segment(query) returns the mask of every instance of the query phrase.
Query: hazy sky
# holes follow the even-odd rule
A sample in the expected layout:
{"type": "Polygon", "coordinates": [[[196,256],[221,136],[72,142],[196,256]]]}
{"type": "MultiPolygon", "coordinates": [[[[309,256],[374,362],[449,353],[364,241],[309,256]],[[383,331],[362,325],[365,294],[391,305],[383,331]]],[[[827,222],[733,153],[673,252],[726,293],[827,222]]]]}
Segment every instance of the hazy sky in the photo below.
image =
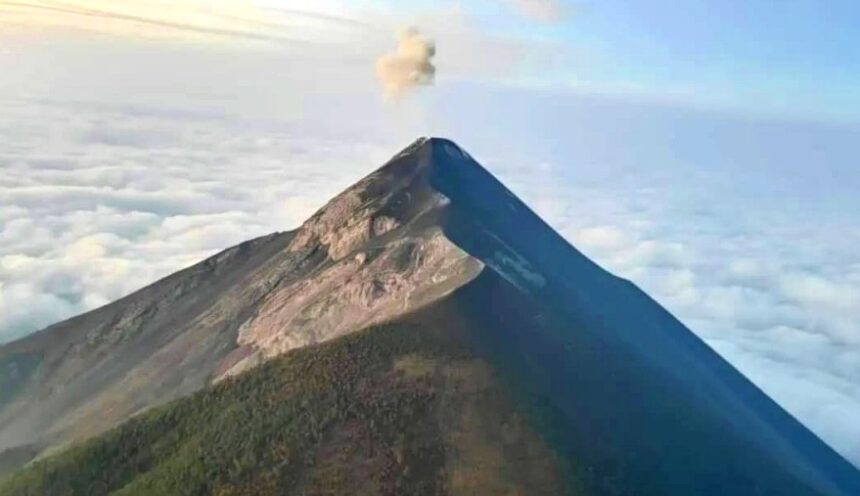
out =
{"type": "Polygon", "coordinates": [[[578,247],[611,270],[638,283],[777,400],[853,461],[860,464],[860,173],[857,158],[860,127],[860,7],[856,2],[643,1],[487,0],[464,2],[411,2],[120,0],[0,1],[0,343],[114,299],[217,251],[256,235],[293,228],[331,196],[369,172],[419,135],[443,135],[457,140],[578,247]],[[436,83],[386,102],[375,78],[377,58],[396,51],[397,30],[410,24],[435,41],[436,83]]]}

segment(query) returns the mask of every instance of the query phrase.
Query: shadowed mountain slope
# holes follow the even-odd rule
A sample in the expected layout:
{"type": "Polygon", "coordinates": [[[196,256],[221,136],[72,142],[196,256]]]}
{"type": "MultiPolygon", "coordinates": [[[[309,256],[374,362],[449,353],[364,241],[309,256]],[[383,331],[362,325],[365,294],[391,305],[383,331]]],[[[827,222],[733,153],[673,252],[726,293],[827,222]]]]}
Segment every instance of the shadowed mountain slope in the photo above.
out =
{"type": "MultiPolygon", "coordinates": [[[[120,428],[59,455],[31,465],[0,488],[22,495],[48,490],[63,494],[343,494],[345,486],[360,494],[469,494],[726,495],[860,495],[860,474],[633,284],[607,273],[573,248],[460,148],[445,139],[421,139],[325,206],[294,233],[258,239],[259,255],[243,257],[230,282],[219,283],[239,304],[219,332],[187,323],[196,318],[194,311],[166,311],[186,304],[187,292],[164,304],[165,312],[184,326],[136,326],[116,328],[104,323],[102,334],[119,335],[103,347],[104,360],[143,330],[181,342],[191,335],[219,351],[193,369],[199,379],[106,419],[91,412],[104,393],[82,398],[69,419],[44,424],[74,440],[110,427],[131,413],[220,380],[216,387],[134,418],[120,428]],[[91,431],[61,428],[82,420],[94,426],[91,431]],[[519,466],[517,453],[529,453],[519,466]]],[[[14,360],[16,373],[3,380],[15,385],[1,412],[0,434],[8,436],[17,414],[58,396],[56,366],[46,366],[44,349],[75,349],[93,325],[74,320],[0,349],[0,360],[14,360]]],[[[142,336],[135,349],[172,350],[177,364],[199,355],[196,348],[173,347],[142,336]]],[[[52,437],[33,427],[32,435],[7,444],[9,457],[52,437]]],[[[127,368],[121,384],[139,384],[140,368],[127,368]]],[[[135,307],[119,301],[114,313],[135,307]]],[[[168,279],[151,287],[169,288],[168,279]]],[[[71,384],[90,384],[74,376],[71,384]]],[[[54,360],[68,368],[68,358],[54,360]]]]}

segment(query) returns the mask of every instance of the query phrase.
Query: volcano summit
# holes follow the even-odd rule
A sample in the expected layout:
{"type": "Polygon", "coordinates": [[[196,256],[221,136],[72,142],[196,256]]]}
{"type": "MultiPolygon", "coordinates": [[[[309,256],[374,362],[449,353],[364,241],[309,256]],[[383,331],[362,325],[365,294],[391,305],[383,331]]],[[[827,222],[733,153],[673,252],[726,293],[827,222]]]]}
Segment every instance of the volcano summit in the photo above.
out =
{"type": "Polygon", "coordinates": [[[295,231],[274,234],[239,245],[102,308],[58,324],[0,348],[0,469],[12,473],[0,482],[0,495],[70,494],[393,494],[786,495],[853,496],[860,494],[860,474],[636,286],[603,270],[576,250],[455,143],[433,137],[416,141],[373,173],[333,199],[295,231]]]}

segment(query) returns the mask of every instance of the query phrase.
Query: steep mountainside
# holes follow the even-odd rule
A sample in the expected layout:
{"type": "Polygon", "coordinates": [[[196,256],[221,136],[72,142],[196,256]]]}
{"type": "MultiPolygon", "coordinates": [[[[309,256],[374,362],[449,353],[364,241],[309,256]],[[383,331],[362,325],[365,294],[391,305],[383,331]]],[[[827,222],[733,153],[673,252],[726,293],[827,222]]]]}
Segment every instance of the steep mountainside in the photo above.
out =
{"type": "Polygon", "coordinates": [[[8,392],[0,411],[0,442],[10,466],[64,440],[80,439],[108,428],[136,412],[218,381],[215,387],[144,414],[98,438],[32,465],[0,486],[0,494],[339,494],[398,494],[797,495],[855,496],[860,493],[860,474],[635,286],[606,272],[575,250],[458,146],[444,139],[421,139],[325,206],[293,234],[274,235],[224,253],[222,264],[207,261],[114,304],[0,349],[8,392]]]}
{"type": "Polygon", "coordinates": [[[416,167],[383,168],[335,198],[295,232],[275,234],[237,246],[107,306],[50,327],[22,340],[0,347],[0,473],[66,442],[88,438],[118,424],[137,412],[190,393],[210,383],[260,363],[262,359],[301,346],[324,341],[400,315],[437,299],[477,275],[482,265],[445,239],[435,218],[444,198],[425,185],[416,167]]]}
{"type": "Polygon", "coordinates": [[[323,344],[298,349],[208,390],[137,417],[113,431],[47,461],[39,462],[0,485],[0,494],[39,496],[46,494],[117,495],[188,494],[249,495],[365,495],[512,494],[559,495],[568,488],[582,495],[581,489],[562,478],[581,469],[566,466],[529,423],[524,413],[507,393],[486,362],[474,354],[468,341],[470,328],[459,321],[456,306],[449,300],[398,320],[323,344]]]}
{"type": "Polygon", "coordinates": [[[211,372],[235,345],[238,326],[247,318],[256,304],[277,281],[279,265],[298,261],[280,254],[293,235],[286,233],[272,235],[239,245],[105,307],[58,324],[18,341],[0,347],[0,455],[0,461],[15,458],[25,461],[45,448],[98,433],[146,407],[190,393],[204,386],[211,372]]]}

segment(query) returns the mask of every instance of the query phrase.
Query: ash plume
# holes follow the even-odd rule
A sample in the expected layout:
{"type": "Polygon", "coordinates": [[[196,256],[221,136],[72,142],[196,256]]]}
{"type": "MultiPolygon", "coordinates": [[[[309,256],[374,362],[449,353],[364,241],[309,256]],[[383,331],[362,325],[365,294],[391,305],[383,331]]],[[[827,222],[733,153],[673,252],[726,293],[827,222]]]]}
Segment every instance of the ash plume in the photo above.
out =
{"type": "Polygon", "coordinates": [[[436,50],[434,41],[424,36],[415,27],[410,27],[399,30],[397,38],[398,42],[395,51],[381,56],[376,63],[376,75],[381,84],[384,97],[388,99],[402,96],[411,89],[423,85],[433,85],[436,69],[432,62],[436,50]]]}

